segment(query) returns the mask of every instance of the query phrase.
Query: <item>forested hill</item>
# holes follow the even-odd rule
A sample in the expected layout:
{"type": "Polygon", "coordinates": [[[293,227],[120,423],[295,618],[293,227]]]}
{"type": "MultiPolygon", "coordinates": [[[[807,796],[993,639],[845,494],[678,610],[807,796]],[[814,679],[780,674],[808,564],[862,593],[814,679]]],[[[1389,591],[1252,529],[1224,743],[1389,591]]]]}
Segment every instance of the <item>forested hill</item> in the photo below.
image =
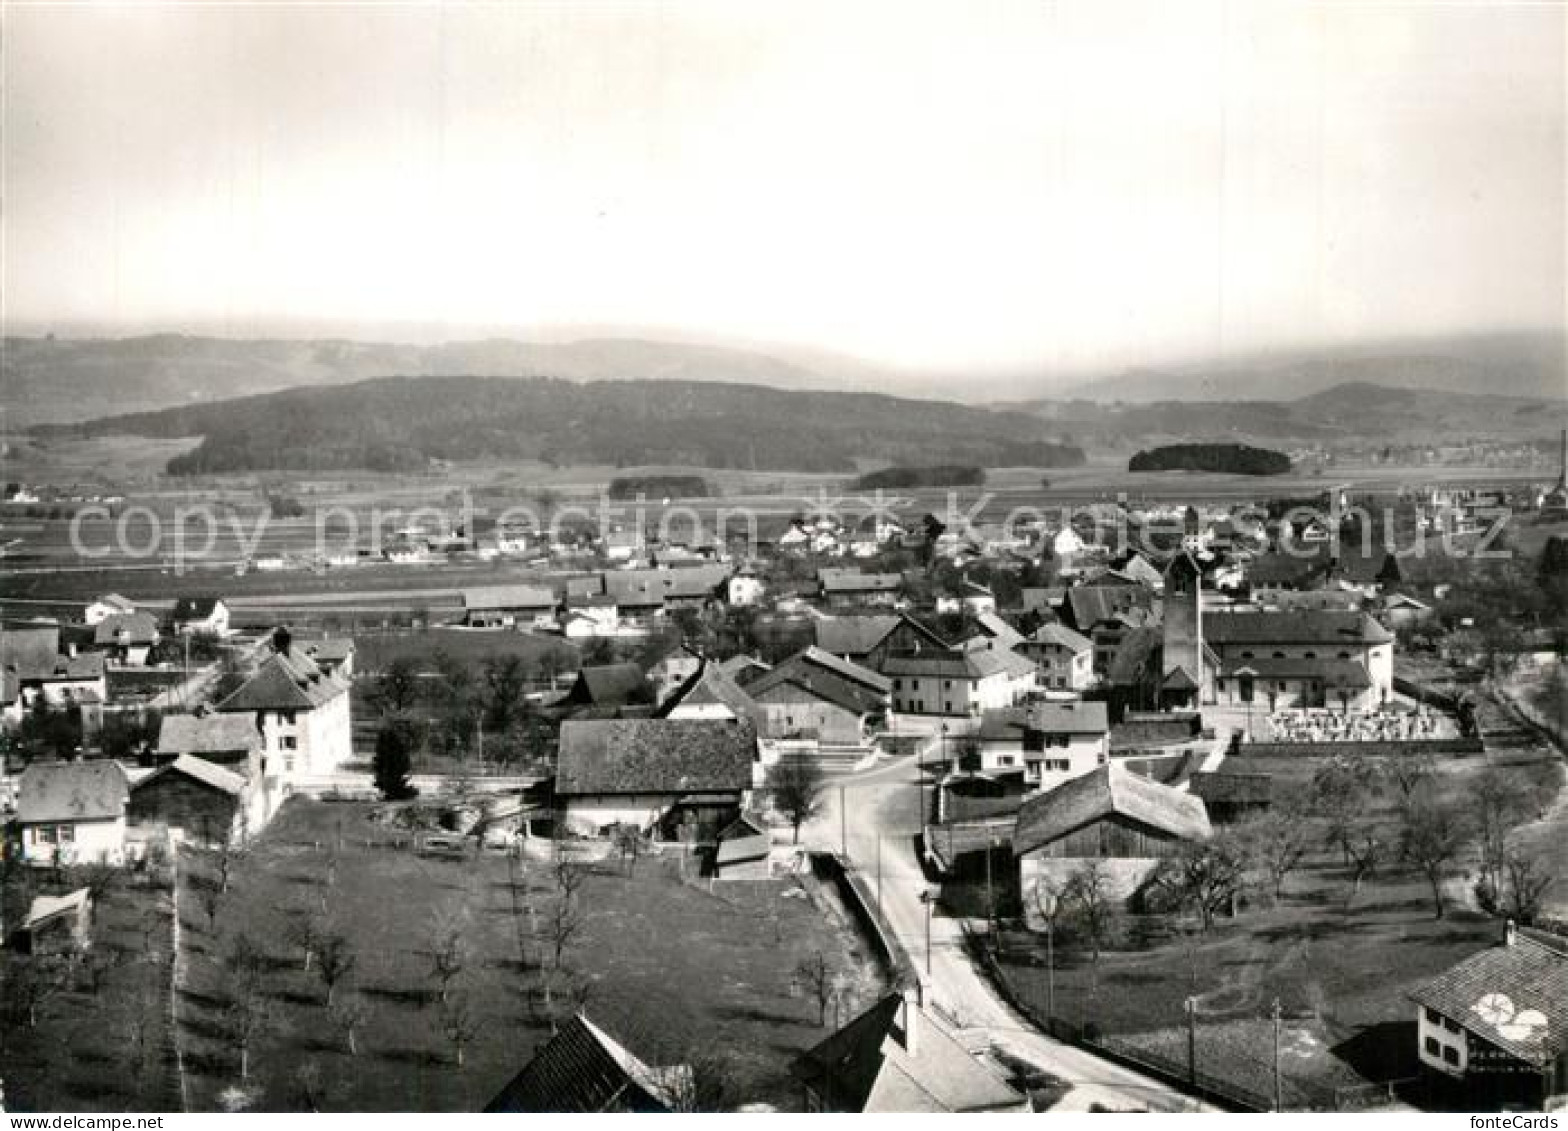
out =
{"type": "Polygon", "coordinates": [[[1072,466],[1085,461],[1081,449],[1044,440],[1046,424],[1034,416],[874,394],[785,391],[761,386],[681,381],[604,381],[580,383],[548,378],[393,377],[322,388],[306,388],[67,425],[38,426],[39,436],[130,434],[166,438],[202,436],[200,446],[170,462],[169,472],[182,475],[254,470],[417,469],[432,459],[509,458],[555,462],[850,472],[859,460],[906,464],[967,463],[982,466],[1072,466]]]}
{"type": "Polygon", "coordinates": [[[1170,445],[1139,452],[1129,461],[1129,471],[1163,471],[1172,470],[1217,472],[1252,475],[1270,475],[1287,473],[1291,468],[1290,460],[1284,453],[1243,444],[1227,443],[1198,443],[1170,445]]]}

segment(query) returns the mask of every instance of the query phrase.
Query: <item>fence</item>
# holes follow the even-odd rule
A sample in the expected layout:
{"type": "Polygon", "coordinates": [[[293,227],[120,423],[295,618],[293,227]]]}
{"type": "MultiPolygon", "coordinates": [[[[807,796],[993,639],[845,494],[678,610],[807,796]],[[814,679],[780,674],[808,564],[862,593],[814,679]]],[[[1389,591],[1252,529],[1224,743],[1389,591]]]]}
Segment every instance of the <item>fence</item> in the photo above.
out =
{"type": "Polygon", "coordinates": [[[914,964],[880,909],[874,893],[868,888],[862,876],[839,855],[833,854],[813,854],[813,862],[826,877],[836,883],[850,910],[861,924],[893,980],[900,984],[908,984],[918,977],[914,964]]]}
{"type": "Polygon", "coordinates": [[[1480,737],[1465,738],[1370,741],[1312,742],[1263,742],[1243,743],[1233,752],[1236,757],[1351,757],[1406,756],[1485,753],[1486,746],[1480,737]]]}

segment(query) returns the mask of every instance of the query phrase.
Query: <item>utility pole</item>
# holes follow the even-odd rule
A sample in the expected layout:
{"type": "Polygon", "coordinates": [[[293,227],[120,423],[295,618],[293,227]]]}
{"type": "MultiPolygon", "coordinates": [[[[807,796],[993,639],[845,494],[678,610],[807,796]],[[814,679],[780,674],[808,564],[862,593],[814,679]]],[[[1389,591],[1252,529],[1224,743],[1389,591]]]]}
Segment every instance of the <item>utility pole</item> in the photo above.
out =
{"type": "Polygon", "coordinates": [[[990,841],[986,854],[986,881],[988,936],[989,945],[993,956],[996,951],[996,935],[997,921],[993,885],[993,858],[997,843],[997,838],[993,836],[990,841]]]}
{"type": "Polygon", "coordinates": [[[847,815],[845,786],[841,784],[838,789],[839,797],[841,836],[841,854],[847,858],[847,815]]]}
{"type": "Polygon", "coordinates": [[[1282,1092],[1281,1047],[1281,1005],[1277,997],[1272,1001],[1271,1014],[1273,1025],[1273,1066],[1274,1110],[1278,1112],[1283,1111],[1282,1092]]]}
{"type": "Polygon", "coordinates": [[[1197,1060],[1196,1024],[1197,1010],[1197,999],[1192,995],[1183,1000],[1187,1017],[1188,1074],[1189,1085],[1196,1089],[1198,1081],[1197,1060]]]}
{"type": "Polygon", "coordinates": [[[882,896],[882,846],[883,834],[879,831],[877,835],[876,850],[876,899],[879,913],[881,912],[882,896]]]}

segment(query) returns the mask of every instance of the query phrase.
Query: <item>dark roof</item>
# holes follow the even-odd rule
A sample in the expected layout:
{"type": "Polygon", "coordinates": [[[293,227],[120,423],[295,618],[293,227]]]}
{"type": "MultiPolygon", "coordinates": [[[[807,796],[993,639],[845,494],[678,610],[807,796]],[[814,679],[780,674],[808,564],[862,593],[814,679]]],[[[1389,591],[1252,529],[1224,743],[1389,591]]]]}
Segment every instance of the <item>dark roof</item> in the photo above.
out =
{"type": "Polygon", "coordinates": [[[1109,732],[1107,705],[1102,701],[1050,701],[1023,706],[986,710],[982,716],[980,734],[982,738],[1001,740],[1020,738],[1026,733],[1103,735],[1109,732]]]}
{"type": "Polygon", "coordinates": [[[738,653],[720,662],[721,669],[743,687],[760,675],[771,670],[771,666],[758,658],[738,653]]]}
{"type": "Polygon", "coordinates": [[[818,647],[832,654],[854,656],[868,654],[876,649],[900,623],[900,617],[893,615],[880,616],[826,617],[815,621],[815,640],[818,647]]]}
{"type": "Polygon", "coordinates": [[[1261,555],[1249,564],[1246,571],[1247,581],[1256,586],[1308,585],[1327,578],[1341,578],[1359,584],[1401,581],[1403,575],[1396,556],[1383,548],[1370,548],[1364,552],[1360,544],[1353,541],[1340,543],[1337,552],[1330,543],[1294,546],[1290,552],[1276,551],[1261,555]]]}
{"type": "Polygon", "coordinates": [[[797,1059],[793,1071],[815,1091],[829,1110],[859,1112],[971,1112],[1022,1107],[1025,1099],[966,1050],[931,1013],[905,1001],[901,993],[890,993],[797,1059]],[[916,1010],[914,1052],[906,1047],[907,1010],[916,1010]]]}
{"type": "Polygon", "coordinates": [[[823,593],[889,592],[898,590],[904,581],[902,575],[897,573],[866,574],[854,569],[824,568],[819,571],[818,577],[823,593]]]}
{"type": "Polygon", "coordinates": [[[584,667],[579,671],[577,679],[564,701],[570,704],[587,704],[601,706],[623,704],[646,689],[645,673],[636,663],[617,663],[606,665],[584,667]]]}
{"type": "Polygon", "coordinates": [[[757,729],[749,720],[663,719],[623,719],[619,720],[565,720],[560,733],[556,791],[558,795],[727,792],[750,790],[757,745],[757,729]]]}
{"type": "Polygon", "coordinates": [[[123,816],[128,793],[128,782],[124,771],[116,761],[100,759],[68,763],[32,763],[21,774],[17,813],[18,820],[24,823],[41,823],[58,821],[113,820],[123,816]]]}
{"type": "Polygon", "coordinates": [[[180,622],[206,619],[212,615],[221,599],[215,596],[180,597],[174,605],[171,618],[175,622],[180,622]]]}
{"type": "Polygon", "coordinates": [[[197,755],[248,753],[262,746],[262,737],[252,718],[245,714],[219,714],[206,715],[172,714],[163,717],[160,724],[156,750],[159,755],[197,755]]]}
{"type": "Polygon", "coordinates": [[[1064,620],[1080,631],[1086,632],[1099,623],[1112,619],[1118,614],[1134,608],[1148,610],[1152,604],[1152,595],[1148,589],[1136,584],[1105,585],[1083,584],[1067,590],[1062,611],[1064,620]]]}
{"type": "Polygon", "coordinates": [[[672,1110],[671,1085],[676,1082],[670,1073],[655,1071],[580,1013],[562,1023],[557,1031],[486,1107],[486,1112],[510,1112],[578,1114],[608,1112],[660,1113],[672,1110]]]}
{"type": "Polygon", "coordinates": [[[1114,814],[1180,839],[1199,840],[1207,838],[1212,831],[1201,799],[1141,777],[1112,762],[1067,781],[1052,790],[1027,798],[1021,806],[1014,838],[1014,853],[1022,854],[1054,842],[1083,827],[1114,814]]]}
{"type": "Polygon", "coordinates": [[[1487,1042],[1532,1065],[1545,1066],[1568,1049],[1568,954],[1563,949],[1568,943],[1558,939],[1557,945],[1519,930],[1512,945],[1500,944],[1466,959],[1412,992],[1411,999],[1440,1013],[1487,1042]]]}
{"type": "Polygon", "coordinates": [[[288,654],[274,652],[263,661],[254,675],[217,706],[217,711],[230,713],[266,710],[312,710],[347,692],[348,686],[336,675],[326,673],[312,660],[301,652],[292,649],[288,654]]]}
{"type": "Polygon", "coordinates": [[[55,672],[59,661],[59,629],[55,626],[33,628],[0,630],[0,666],[13,668],[20,679],[50,678],[55,672]]]}
{"type": "Polygon", "coordinates": [[[133,793],[164,777],[176,775],[186,777],[208,787],[232,796],[237,796],[245,790],[246,778],[230,770],[198,757],[182,754],[173,761],[138,781],[131,789],[133,793]]]}
{"type": "Polygon", "coordinates": [[[885,677],[812,647],[783,661],[774,669],[754,678],[747,686],[748,692],[758,701],[771,694],[774,702],[789,698],[791,694],[820,699],[858,714],[875,712],[885,707],[891,684],[885,677]]]}
{"type": "Polygon", "coordinates": [[[1329,644],[1379,644],[1392,642],[1393,636],[1368,614],[1358,611],[1330,610],[1298,611],[1218,612],[1206,614],[1202,620],[1205,640],[1215,645],[1256,643],[1329,644]]]}
{"type": "Polygon", "coordinates": [[[98,645],[111,645],[119,643],[140,644],[151,644],[157,641],[159,633],[158,622],[149,612],[137,612],[110,614],[94,626],[94,643],[98,645]],[[123,642],[120,634],[125,633],[123,642]]]}
{"type": "Polygon", "coordinates": [[[883,674],[890,676],[902,676],[981,679],[1000,673],[1022,676],[1034,673],[1037,669],[1034,663],[1005,648],[981,648],[960,650],[926,649],[917,652],[898,653],[887,658],[882,665],[883,674]]]}
{"type": "Polygon", "coordinates": [[[1024,644],[1039,647],[1055,646],[1063,648],[1074,654],[1093,650],[1093,642],[1082,634],[1058,622],[1049,622],[1042,625],[1026,638],[1024,644]]]}
{"type": "Polygon", "coordinates": [[[709,596],[728,579],[730,572],[728,565],[700,565],[682,568],[611,571],[604,574],[604,591],[622,605],[658,605],[668,598],[688,598],[709,596]]]}

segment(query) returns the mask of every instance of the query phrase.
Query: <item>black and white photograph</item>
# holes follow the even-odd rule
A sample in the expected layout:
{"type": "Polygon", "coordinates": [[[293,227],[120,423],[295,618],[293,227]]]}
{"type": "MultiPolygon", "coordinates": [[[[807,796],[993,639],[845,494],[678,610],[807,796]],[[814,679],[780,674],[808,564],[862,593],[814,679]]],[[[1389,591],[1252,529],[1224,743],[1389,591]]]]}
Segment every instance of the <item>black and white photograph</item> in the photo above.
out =
{"type": "Polygon", "coordinates": [[[1568,0],[0,0],[0,1110],[10,1126],[145,1131],[238,1113],[499,1115],[938,1113],[1306,1113],[1548,1130],[1568,1109],[1568,0]]]}

